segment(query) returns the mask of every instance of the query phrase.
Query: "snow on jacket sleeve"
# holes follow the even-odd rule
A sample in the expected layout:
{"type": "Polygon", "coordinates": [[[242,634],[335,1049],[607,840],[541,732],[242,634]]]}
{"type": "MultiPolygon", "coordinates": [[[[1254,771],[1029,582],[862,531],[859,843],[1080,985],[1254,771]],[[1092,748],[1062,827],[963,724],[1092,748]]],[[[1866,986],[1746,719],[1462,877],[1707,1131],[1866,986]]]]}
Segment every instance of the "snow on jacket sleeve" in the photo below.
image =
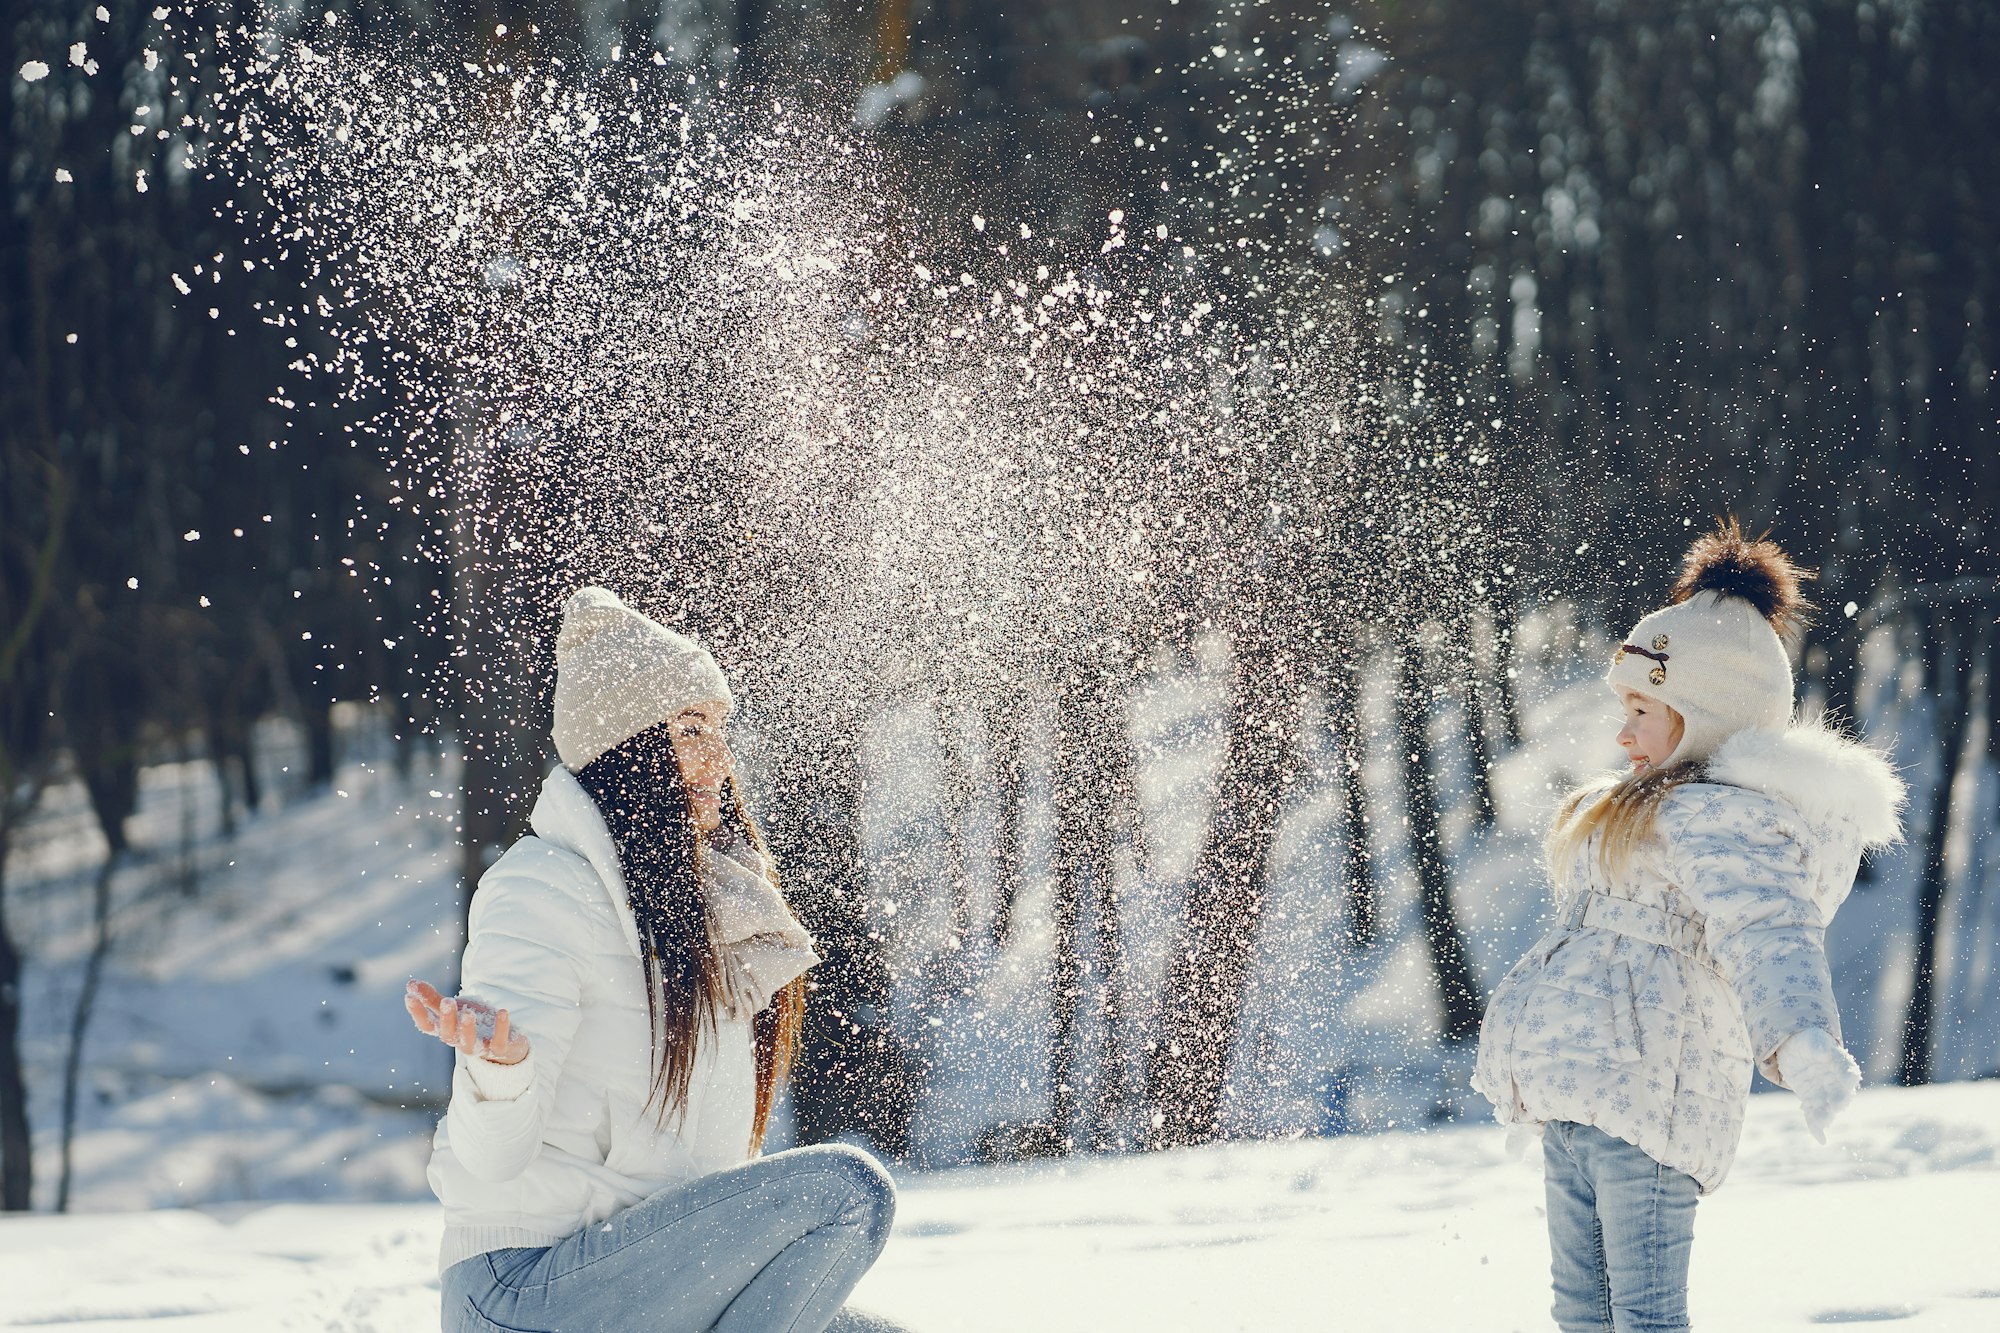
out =
{"type": "Polygon", "coordinates": [[[1786,1086],[1773,1055],[1788,1037],[1809,1028],[1823,1028],[1840,1039],[1839,1019],[1824,947],[1824,918],[1811,893],[1810,869],[1797,820],[1781,801],[1744,789],[1707,786],[1678,793],[1660,811],[1673,881],[1706,917],[1705,940],[1717,967],[1738,997],[1759,1068],[1777,1085],[1786,1086]]]}
{"type": "Polygon", "coordinates": [[[558,1079],[581,1017],[582,978],[577,952],[563,948],[564,924],[574,907],[559,891],[529,875],[489,877],[474,896],[460,992],[509,1012],[510,1026],[528,1038],[530,1053],[514,1066],[457,1055],[448,1114],[451,1151],[471,1175],[491,1182],[517,1177],[537,1155],[558,1079]]]}

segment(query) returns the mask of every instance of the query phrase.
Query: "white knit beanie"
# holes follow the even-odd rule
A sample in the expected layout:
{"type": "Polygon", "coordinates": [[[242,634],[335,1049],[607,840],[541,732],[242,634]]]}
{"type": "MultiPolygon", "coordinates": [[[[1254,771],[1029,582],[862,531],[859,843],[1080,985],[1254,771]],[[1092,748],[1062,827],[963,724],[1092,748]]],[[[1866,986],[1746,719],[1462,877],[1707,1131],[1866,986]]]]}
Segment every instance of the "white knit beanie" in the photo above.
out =
{"type": "Polygon", "coordinates": [[[1780,729],[1792,718],[1792,665],[1778,631],[1794,632],[1803,622],[1807,604],[1799,592],[1799,581],[1813,577],[1770,541],[1751,539],[1733,517],[1694,543],[1681,563],[1681,575],[1665,605],[1633,626],[1604,676],[1608,684],[1655,698],[1682,716],[1681,741],[1659,766],[1708,758],[1723,741],[1747,728],[1780,729]]]}
{"type": "Polygon", "coordinates": [[[1788,724],[1793,707],[1793,680],[1786,650],[1766,616],[1745,598],[1704,590],[1641,618],[1617,652],[1605,679],[1614,687],[1628,688],[1667,704],[1684,720],[1684,734],[1675,749],[1660,765],[1707,758],[1727,737],[1746,728],[1778,729],[1788,724]]]}
{"type": "Polygon", "coordinates": [[[663,626],[626,606],[617,595],[600,586],[582,587],[564,603],[556,645],[557,676],[553,704],[555,741],[560,760],[575,772],[609,750],[671,718],[691,705],[717,699],[733,706],[733,695],[715,659],[696,641],[663,626]]]}

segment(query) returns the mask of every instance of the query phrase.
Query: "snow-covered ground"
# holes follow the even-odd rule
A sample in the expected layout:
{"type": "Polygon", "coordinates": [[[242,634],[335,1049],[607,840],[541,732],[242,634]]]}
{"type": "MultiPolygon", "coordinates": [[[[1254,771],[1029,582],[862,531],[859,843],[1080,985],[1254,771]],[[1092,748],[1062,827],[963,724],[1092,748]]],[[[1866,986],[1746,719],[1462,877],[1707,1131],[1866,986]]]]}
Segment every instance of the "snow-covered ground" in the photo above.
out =
{"type": "MultiPolygon", "coordinates": [[[[935,967],[947,923],[936,885],[948,871],[931,715],[921,708],[883,718],[874,733],[866,839],[879,899],[902,904],[887,932],[902,1021],[928,1063],[897,1238],[861,1298],[918,1329],[1546,1328],[1540,1182],[1502,1155],[1458,1053],[1434,1043],[1436,992],[1421,938],[1390,753],[1367,756],[1385,939],[1365,951],[1345,946],[1340,872],[1344,805],[1322,727],[1307,737],[1308,773],[1288,804],[1225,1118],[1244,1143],[1178,1155],[963,1167],[992,1127],[1047,1114],[1049,791],[1036,789],[1014,940],[1001,951],[978,930],[947,972],[935,967]]],[[[395,776],[371,717],[351,711],[335,789],[308,795],[288,786],[299,742],[273,727],[260,746],[267,788],[287,797],[222,837],[212,771],[195,761],[146,769],[132,857],[115,878],[114,946],[82,1061],[71,1216],[0,1219],[0,1326],[173,1321],[190,1328],[421,1329],[435,1327],[437,1215],[422,1178],[447,1055],[408,1027],[399,996],[412,974],[451,984],[461,929],[452,768],[395,776]]],[[[1845,1027],[1873,1085],[1828,1150],[1810,1143],[1787,1094],[1754,1097],[1738,1174],[1702,1211],[1693,1298],[1702,1328],[1761,1330],[1855,1321],[2000,1331],[2000,1077],[2000,1010],[2000,842],[1980,815],[1954,843],[1936,1072],[1968,1083],[1890,1090],[1909,969],[1916,859],[1905,849],[1884,858],[1829,932],[1845,1027]]],[[[1496,825],[1477,826],[1451,710],[1437,718],[1459,913],[1487,986],[1537,932],[1547,907],[1535,842],[1553,794],[1610,757],[1609,699],[1596,679],[1597,650],[1544,621],[1527,627],[1519,654],[1527,743],[1495,764],[1496,825]]],[[[52,1205],[60,1166],[60,1078],[88,934],[89,884],[103,853],[79,789],[53,790],[8,861],[7,919],[29,960],[23,990],[39,1208],[52,1205]]],[[[1161,675],[1133,711],[1150,856],[1121,870],[1129,992],[1144,1011],[1206,815],[1221,736],[1226,658],[1210,652],[1195,669],[1161,675]]],[[[1913,827],[1928,818],[1927,702],[1890,660],[1868,671],[1868,734],[1895,748],[1920,792],[1913,827]]],[[[1990,765],[1960,776],[1962,808],[1988,812],[2000,774],[1990,765]]],[[[990,800],[969,816],[968,860],[987,862],[995,832],[990,800]]],[[[990,865],[973,865],[975,905],[991,894],[990,865]]],[[[1375,691],[1363,708],[1385,725],[1387,699],[1375,691]]],[[[1135,1078],[1091,1057],[1098,1077],[1135,1078]]]]}
{"type": "MultiPolygon", "coordinates": [[[[894,1238],[855,1300],[924,1333],[1015,1333],[1024,1328],[1185,1333],[1314,1328],[1498,1332],[1548,1328],[1540,1181],[1529,1167],[1504,1158],[1499,1130],[1470,1125],[1280,1143],[1236,1144],[1180,1153],[906,1174],[894,1238]]],[[[2000,1082],[1984,1081],[1910,1090],[1870,1089],[1823,1148],[1807,1138],[1790,1096],[1756,1097],[1737,1174],[1699,1211],[1692,1298],[1697,1328],[1765,1333],[1876,1321],[1934,1333],[2000,1330],[2000,1258],[1993,1215],[2000,1204],[2000,1082]]],[[[0,1325],[104,1330],[170,1327],[248,1333],[284,1329],[401,1333],[437,1327],[434,1255],[441,1221],[434,1205],[279,1205],[0,1220],[0,1325]]]]}
{"type": "MultiPolygon", "coordinates": [[[[71,1207],[80,1211],[129,1210],[237,1200],[406,1200],[428,1196],[422,1175],[434,1100],[449,1071],[448,1053],[412,1029],[399,999],[409,976],[453,979],[461,932],[449,780],[420,772],[409,782],[358,760],[343,766],[334,788],[243,824],[232,838],[197,836],[183,852],[177,830],[213,828],[215,788],[204,764],[167,764],[145,770],[132,842],[153,855],[137,857],[117,876],[112,950],[84,1049],[71,1207]]],[[[79,790],[53,790],[9,872],[8,921],[26,954],[24,1037],[36,1144],[36,1203],[51,1206],[59,1177],[61,1070],[88,932],[88,880],[103,852],[79,790]]]]}

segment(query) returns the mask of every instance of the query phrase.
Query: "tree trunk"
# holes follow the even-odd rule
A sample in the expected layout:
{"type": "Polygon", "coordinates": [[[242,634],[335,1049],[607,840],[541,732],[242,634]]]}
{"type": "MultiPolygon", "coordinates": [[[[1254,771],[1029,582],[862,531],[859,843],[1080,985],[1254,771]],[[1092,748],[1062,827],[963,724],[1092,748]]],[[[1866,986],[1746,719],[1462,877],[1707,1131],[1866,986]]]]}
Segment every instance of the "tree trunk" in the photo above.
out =
{"type": "Polygon", "coordinates": [[[949,1026],[963,1011],[977,984],[971,945],[973,908],[971,889],[971,855],[966,825],[975,797],[975,784],[966,748],[955,724],[955,711],[941,700],[932,702],[933,729],[943,762],[939,811],[948,852],[945,891],[948,896],[945,939],[925,961],[919,975],[920,992],[912,1054],[928,1070],[950,1037],[948,1026],[932,1026],[932,1020],[949,1026]]]}
{"type": "Polygon", "coordinates": [[[236,835],[236,804],[241,801],[245,818],[254,819],[263,794],[257,787],[257,768],[251,753],[256,721],[239,711],[239,694],[246,691],[250,671],[242,670],[235,681],[217,687],[208,704],[208,759],[215,769],[215,782],[222,790],[222,827],[225,838],[236,835]]]}
{"type": "Polygon", "coordinates": [[[246,817],[254,818],[263,804],[261,782],[257,771],[254,739],[255,731],[254,722],[243,720],[232,724],[227,732],[228,755],[233,757],[240,780],[242,798],[246,817]]]}
{"type": "Polygon", "coordinates": [[[940,703],[933,708],[937,738],[944,766],[941,808],[949,844],[950,873],[947,947],[955,957],[963,958],[972,923],[973,907],[971,897],[971,857],[965,834],[965,821],[973,803],[975,787],[963,740],[954,724],[954,714],[940,703]]]}
{"type": "Polygon", "coordinates": [[[885,1155],[902,1156],[908,1151],[911,1114],[919,1092],[919,1075],[891,1021],[892,980],[868,916],[868,886],[859,845],[860,781],[857,738],[821,720],[813,745],[788,736],[783,769],[772,775],[771,839],[787,897],[813,935],[825,961],[808,974],[809,999],[801,1055],[790,1087],[800,1140],[821,1143],[852,1132],[864,1135],[885,1155]]]}
{"type": "MultiPolygon", "coordinates": [[[[1087,968],[1081,951],[1080,926],[1085,903],[1091,903],[1095,944],[1091,969],[1101,997],[1112,983],[1117,947],[1112,857],[1113,813],[1111,766],[1117,741],[1111,714],[1119,698],[1097,669],[1085,666],[1077,668],[1059,699],[1056,732],[1056,843],[1052,933],[1052,1013],[1049,1064],[1051,1096],[1050,1149],[1059,1152],[1074,1151],[1083,1106],[1079,1057],[1084,1043],[1079,1021],[1087,968]]],[[[1101,1087],[1091,1101],[1093,1123],[1084,1130],[1093,1142],[1098,1136],[1096,1111],[1105,1103],[1101,1087]]],[[[1115,1010],[1115,1003],[1101,999],[1100,1014],[1115,1010]]],[[[1116,1040],[1107,1030],[1106,1043],[1116,1040]]]]}
{"type": "MultiPolygon", "coordinates": [[[[191,898],[199,895],[200,875],[196,847],[199,838],[198,815],[198,800],[187,781],[183,780],[177,787],[179,814],[179,835],[174,875],[176,887],[183,896],[191,898]]],[[[178,744],[179,760],[185,774],[196,770],[194,748],[184,735],[178,744]]],[[[228,804],[226,787],[220,794],[223,805],[228,804]]]]}
{"type": "Polygon", "coordinates": [[[1463,936],[1456,919],[1449,870],[1439,823],[1429,741],[1430,691],[1424,680],[1421,651],[1411,643],[1402,649],[1396,705],[1399,725],[1399,751],[1402,756],[1410,848],[1419,881],[1423,923],[1443,1006],[1443,1035],[1447,1041],[1462,1041],[1477,1034],[1482,1014],[1463,936]]]}
{"type": "MultiPolygon", "coordinates": [[[[1050,1117],[1036,1146],[1049,1153],[1066,1153],[1073,1148],[1078,1101],[1075,1088],[1075,1053],[1078,1036],[1078,1016],[1083,975],[1077,937],[1082,870],[1078,863],[1082,851],[1071,840],[1078,836],[1078,819],[1067,796],[1065,780],[1071,766],[1059,769],[1056,804],[1057,834],[1051,913],[1050,1033],[1047,1064],[1050,1090],[1050,1117]]],[[[1063,734],[1067,720],[1058,720],[1058,746],[1066,750],[1072,742],[1063,734]]]]}
{"type": "Polygon", "coordinates": [[[1144,878],[1151,858],[1138,797],[1138,758],[1126,717],[1126,678],[1121,676],[1118,690],[1107,689],[1099,714],[1105,775],[1105,803],[1109,811],[1099,891],[1095,896],[1094,930],[1095,964],[1099,977],[1099,1014],[1103,1036],[1094,1105],[1089,1113],[1093,1147],[1099,1151],[1122,1150],[1129,1146],[1119,1128],[1133,1095],[1128,1076],[1130,1004],[1130,962],[1125,946],[1121,905],[1111,851],[1118,832],[1122,829],[1139,875],[1144,878]]]}
{"type": "Polygon", "coordinates": [[[455,641],[450,683],[457,705],[456,737],[461,752],[460,877],[468,923],[471,897],[485,871],[522,832],[540,782],[547,723],[540,687],[544,661],[535,655],[540,645],[554,641],[555,607],[536,571],[507,549],[509,536],[523,527],[515,456],[497,450],[473,404],[466,403],[467,417],[456,432],[454,465],[461,493],[453,519],[451,613],[455,641]]]}
{"type": "Polygon", "coordinates": [[[999,804],[991,938],[996,948],[1005,949],[1011,937],[1014,910],[1021,874],[1021,828],[1025,805],[1025,775],[1022,758],[1024,722],[1019,698],[1000,700],[989,712],[989,733],[992,737],[993,771],[999,804]]]}
{"type": "Polygon", "coordinates": [[[1376,942],[1378,927],[1378,891],[1373,873],[1368,802],[1364,773],[1366,742],[1360,710],[1359,689],[1360,663],[1337,656],[1329,671],[1326,697],[1328,721],[1339,756],[1345,812],[1342,879],[1347,903],[1347,941],[1354,948],[1365,948],[1376,942]]]}
{"type": "Polygon", "coordinates": [[[1476,821],[1481,828],[1491,827],[1497,820],[1491,777],[1491,757],[1486,735],[1485,717],[1476,664],[1467,662],[1462,687],[1462,702],[1468,762],[1473,790],[1476,821]]]}
{"type": "Polygon", "coordinates": [[[231,779],[228,756],[221,742],[219,731],[212,721],[207,730],[207,755],[217,788],[220,831],[224,842],[233,841],[238,831],[238,796],[236,784],[231,779]]]}
{"type": "Polygon", "coordinates": [[[11,820],[0,824],[0,1211],[27,1211],[31,1206],[32,1182],[32,1147],[20,1037],[22,958],[7,926],[4,912],[5,862],[14,826],[11,820]]]}
{"type": "Polygon", "coordinates": [[[306,730],[308,745],[306,788],[317,792],[331,786],[334,780],[336,764],[335,742],[331,702],[314,698],[304,701],[302,721],[306,730]]]}
{"type": "MultiPolygon", "coordinates": [[[[1863,637],[1859,629],[1861,609],[1853,616],[1846,615],[1843,604],[1827,608],[1811,632],[1805,657],[1810,665],[1816,647],[1819,659],[1818,682],[1823,716],[1835,724],[1858,732],[1861,724],[1858,707],[1859,660],[1863,637]]],[[[1878,871],[1874,858],[1864,858],[1855,873],[1857,886],[1873,883],[1878,871]]],[[[1836,557],[1837,567],[1844,568],[1850,563],[1845,557],[1836,557]]]]}
{"type": "Polygon", "coordinates": [[[1989,619],[1980,638],[1980,675],[1983,687],[1984,716],[1986,721],[1986,759],[2000,768],[2000,659],[2000,629],[2000,621],[1989,619]]]}
{"type": "Polygon", "coordinates": [[[1513,677],[1514,639],[1518,624],[1518,612],[1511,602],[1501,598],[1491,606],[1493,630],[1491,676],[1494,703],[1500,715],[1505,743],[1510,752],[1521,745],[1523,736],[1517,692],[1513,677]]]}
{"type": "Polygon", "coordinates": [[[83,1048],[111,942],[110,921],[112,880],[127,848],[126,821],[135,810],[138,796],[139,756],[134,738],[139,718],[122,716],[114,710],[138,697],[136,689],[121,688],[124,682],[81,676],[89,703],[73,723],[76,755],[93,812],[107,845],[107,853],[93,884],[93,942],[74,1010],[64,1069],[61,1133],[61,1162],[55,1210],[67,1211],[72,1178],[71,1157],[83,1048]]]}
{"type": "Polygon", "coordinates": [[[1855,725],[1858,721],[1857,689],[1859,672],[1859,635],[1852,631],[1853,622],[1843,616],[1840,627],[1822,637],[1821,644],[1825,659],[1821,683],[1825,714],[1843,725],[1855,725]]]}
{"type": "Polygon", "coordinates": [[[1939,770],[1932,794],[1918,896],[1913,979],[1903,1029],[1902,1049],[1897,1081],[1906,1087],[1929,1082],[1936,1005],[1935,982],[1939,938],[1948,886],[1946,855],[1954,785],[1963,755],[1968,715],[1969,633],[1944,610],[1931,620],[1929,673],[1938,740],[1939,770]]]}
{"type": "Polygon", "coordinates": [[[83,980],[74,1008],[64,1068],[61,1129],[60,1170],[54,1211],[61,1213],[68,1210],[73,1178],[72,1149],[77,1113],[82,1054],[111,940],[110,915],[112,882],[122,858],[122,838],[112,844],[93,882],[93,943],[85,965],[83,980]]]}
{"type": "Polygon", "coordinates": [[[1287,795],[1299,765],[1297,742],[1303,706],[1299,664],[1290,654],[1265,643],[1239,644],[1231,702],[1229,732],[1214,814],[1191,878],[1184,919],[1171,955],[1161,1001],[1159,1031],[1149,1068],[1148,1095],[1154,1111],[1150,1147],[1167,1147],[1207,1142],[1217,1135],[1229,1061],[1244,1000],[1270,856],[1287,795]]]}

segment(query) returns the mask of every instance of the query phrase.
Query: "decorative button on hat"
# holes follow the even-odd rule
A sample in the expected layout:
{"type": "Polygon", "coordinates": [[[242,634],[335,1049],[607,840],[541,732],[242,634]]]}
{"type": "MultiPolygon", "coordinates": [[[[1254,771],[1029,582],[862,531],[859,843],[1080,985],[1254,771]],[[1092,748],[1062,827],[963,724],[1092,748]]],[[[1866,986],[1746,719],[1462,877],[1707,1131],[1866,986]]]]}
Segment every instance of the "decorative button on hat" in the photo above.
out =
{"type": "Polygon", "coordinates": [[[1669,636],[1663,634],[1654,636],[1654,648],[1650,650],[1629,643],[1621,646],[1614,658],[1614,665],[1622,663],[1627,653],[1635,653],[1653,660],[1657,663],[1647,674],[1648,681],[1655,686],[1664,684],[1666,679],[1665,664],[1669,659],[1663,650],[1669,643],[1669,636]]]}
{"type": "Polygon", "coordinates": [[[1706,758],[1728,736],[1747,727],[1782,728],[1791,718],[1794,686],[1785,641],[1797,633],[1808,605],[1800,593],[1800,582],[1809,575],[1792,562],[1774,542],[1750,540],[1733,518],[1692,544],[1666,606],[1641,619],[1615,653],[1606,681],[1613,686],[1631,689],[1665,703],[1683,718],[1683,739],[1662,765],[1706,758]]]}

